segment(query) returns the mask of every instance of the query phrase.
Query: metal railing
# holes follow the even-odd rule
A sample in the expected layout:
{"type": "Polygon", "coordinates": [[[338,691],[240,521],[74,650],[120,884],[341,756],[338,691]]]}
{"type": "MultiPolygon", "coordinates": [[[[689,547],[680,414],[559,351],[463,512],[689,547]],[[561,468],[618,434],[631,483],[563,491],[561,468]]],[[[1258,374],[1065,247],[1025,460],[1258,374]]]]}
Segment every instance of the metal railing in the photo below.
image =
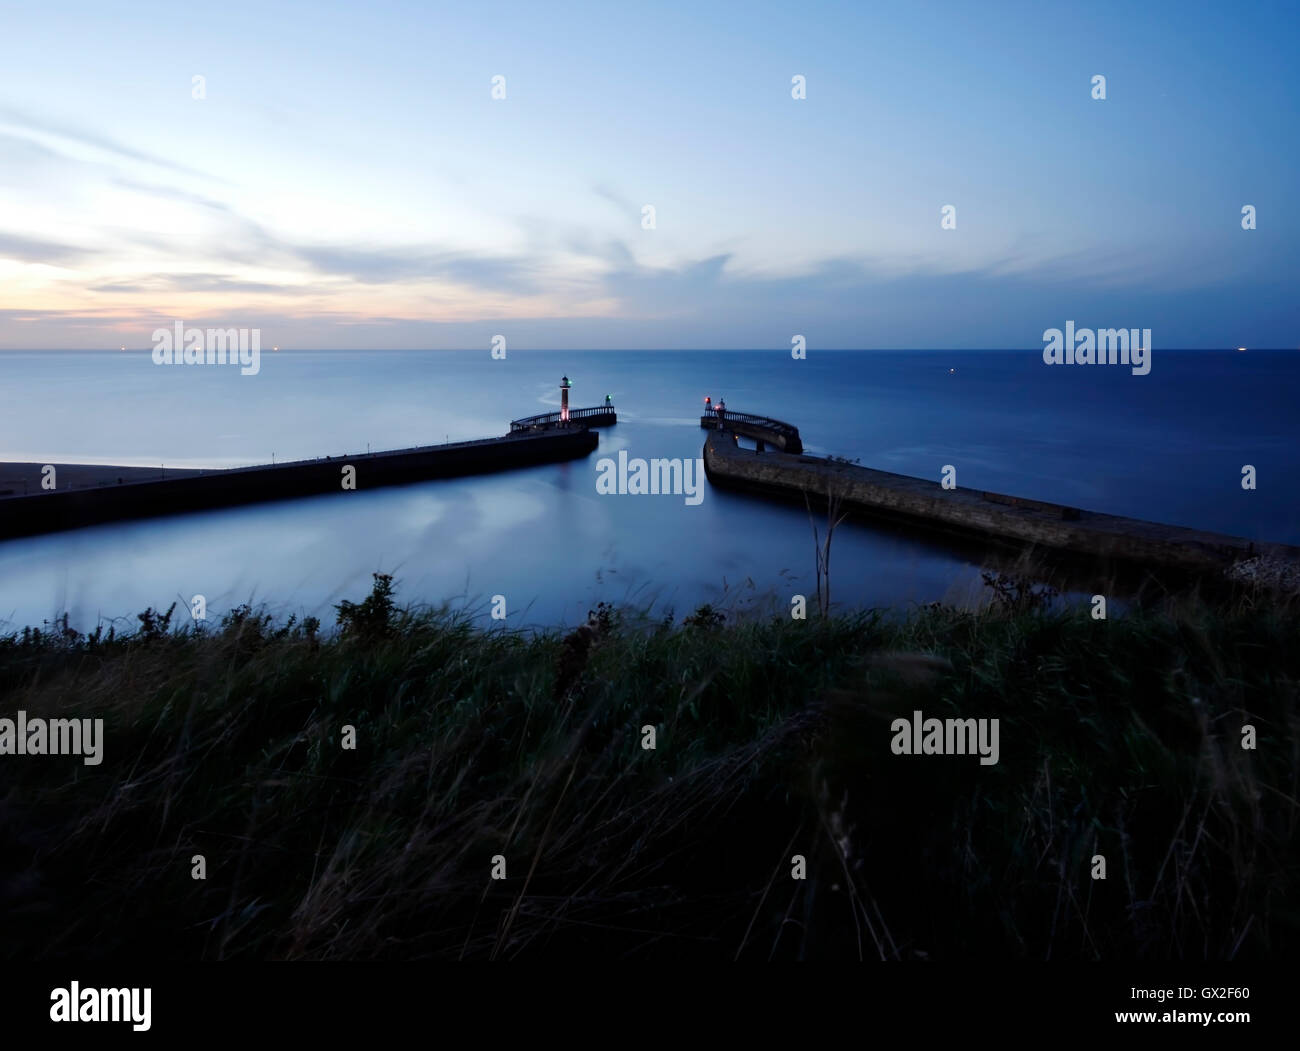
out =
{"type": "Polygon", "coordinates": [[[716,412],[702,416],[702,422],[706,420],[714,421],[709,426],[725,428],[727,422],[751,424],[790,439],[799,439],[799,433],[797,427],[779,420],[755,414],[725,410],[720,414],[716,412]]]}
{"type": "MultiPolygon", "coordinates": [[[[561,422],[561,413],[557,411],[519,419],[511,422],[511,431],[515,432],[534,428],[558,426],[561,422]]],[[[614,418],[616,414],[613,406],[597,406],[593,407],[569,409],[569,422],[584,420],[596,420],[607,417],[614,418]]]]}

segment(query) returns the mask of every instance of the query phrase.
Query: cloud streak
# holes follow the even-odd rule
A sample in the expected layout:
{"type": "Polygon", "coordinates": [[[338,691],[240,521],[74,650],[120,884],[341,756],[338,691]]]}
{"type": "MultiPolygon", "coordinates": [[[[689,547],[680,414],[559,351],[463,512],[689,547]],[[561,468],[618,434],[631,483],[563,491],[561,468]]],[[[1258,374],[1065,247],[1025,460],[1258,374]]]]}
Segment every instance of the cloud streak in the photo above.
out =
{"type": "Polygon", "coordinates": [[[25,263],[43,264],[61,267],[80,263],[95,257],[98,253],[85,247],[69,245],[0,231],[0,259],[7,259],[25,263]]]}
{"type": "Polygon", "coordinates": [[[119,161],[132,161],[180,174],[212,179],[210,173],[181,164],[173,160],[130,147],[110,137],[78,126],[42,116],[38,116],[9,106],[0,106],[0,122],[9,124],[30,135],[45,136],[108,154],[119,161]]]}

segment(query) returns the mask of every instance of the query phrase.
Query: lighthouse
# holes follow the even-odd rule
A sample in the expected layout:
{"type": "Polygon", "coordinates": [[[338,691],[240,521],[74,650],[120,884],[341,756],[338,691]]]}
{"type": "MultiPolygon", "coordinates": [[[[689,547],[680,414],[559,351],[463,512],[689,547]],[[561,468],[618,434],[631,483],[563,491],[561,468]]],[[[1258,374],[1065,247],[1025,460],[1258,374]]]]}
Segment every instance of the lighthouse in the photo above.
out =
{"type": "Polygon", "coordinates": [[[569,422],[569,390],[571,386],[569,378],[563,375],[560,385],[561,397],[561,404],[560,419],[563,424],[569,422]]]}

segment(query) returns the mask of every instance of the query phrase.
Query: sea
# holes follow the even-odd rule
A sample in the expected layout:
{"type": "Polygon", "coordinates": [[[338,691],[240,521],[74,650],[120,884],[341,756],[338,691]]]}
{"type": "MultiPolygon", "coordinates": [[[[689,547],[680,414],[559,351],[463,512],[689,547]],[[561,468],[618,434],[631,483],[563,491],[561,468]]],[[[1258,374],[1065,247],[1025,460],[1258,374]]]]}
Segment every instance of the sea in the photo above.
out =
{"type": "MultiPolygon", "coordinates": [[[[339,601],[365,598],[375,573],[392,574],[399,602],[463,609],[487,621],[494,606],[512,627],[545,628],[577,624],[602,600],[658,618],[685,616],[706,602],[734,615],[789,608],[800,593],[816,608],[815,530],[825,536],[824,513],[707,485],[698,503],[679,495],[601,494],[596,485],[604,457],[698,459],[706,435],[699,422],[706,395],[734,410],[773,416],[798,426],[807,452],[840,456],[879,469],[938,480],[952,466],[956,484],[1262,540],[1300,544],[1300,351],[1154,351],[1149,375],[1121,365],[1046,365],[1040,350],[811,351],[801,360],[784,351],[509,351],[504,359],[477,351],[263,351],[256,376],[229,365],[155,365],[150,352],[0,352],[0,460],[214,468],[397,448],[502,435],[512,419],[559,408],[561,377],[569,377],[574,408],[613,402],[619,417],[586,459],[495,474],[113,524],[0,543],[0,632],[41,625],[66,613],[73,628],[136,627],[135,613],[176,603],[178,623],[202,594],[210,621],[247,602],[280,618],[314,616],[331,627],[339,601]],[[1245,468],[1253,466],[1254,488],[1242,486],[1245,468]]],[[[905,608],[926,602],[978,602],[988,552],[904,527],[851,520],[836,530],[831,551],[831,599],[836,608],[905,608]]]]}

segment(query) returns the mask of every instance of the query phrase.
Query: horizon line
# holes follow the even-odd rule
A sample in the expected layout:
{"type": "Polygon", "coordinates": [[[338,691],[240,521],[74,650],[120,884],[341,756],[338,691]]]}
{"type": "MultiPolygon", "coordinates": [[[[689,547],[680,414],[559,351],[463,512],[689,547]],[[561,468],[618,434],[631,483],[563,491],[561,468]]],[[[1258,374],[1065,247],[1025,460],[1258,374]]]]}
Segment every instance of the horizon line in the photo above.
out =
{"type": "MultiPolygon", "coordinates": [[[[789,347],[731,347],[702,346],[688,347],[512,347],[511,353],[767,353],[789,355],[789,347]]],[[[877,346],[873,347],[809,347],[807,353],[973,353],[1042,351],[1042,346],[918,347],[877,346]]],[[[489,346],[446,348],[420,347],[318,347],[262,348],[261,354],[341,353],[491,353],[489,346]]],[[[0,354],[79,354],[90,353],[123,354],[152,353],[152,346],[125,348],[73,347],[35,348],[0,347],[0,354]]],[[[1275,352],[1300,350],[1300,346],[1244,347],[1225,345],[1200,345],[1156,348],[1166,352],[1200,352],[1233,351],[1275,352]]]]}

